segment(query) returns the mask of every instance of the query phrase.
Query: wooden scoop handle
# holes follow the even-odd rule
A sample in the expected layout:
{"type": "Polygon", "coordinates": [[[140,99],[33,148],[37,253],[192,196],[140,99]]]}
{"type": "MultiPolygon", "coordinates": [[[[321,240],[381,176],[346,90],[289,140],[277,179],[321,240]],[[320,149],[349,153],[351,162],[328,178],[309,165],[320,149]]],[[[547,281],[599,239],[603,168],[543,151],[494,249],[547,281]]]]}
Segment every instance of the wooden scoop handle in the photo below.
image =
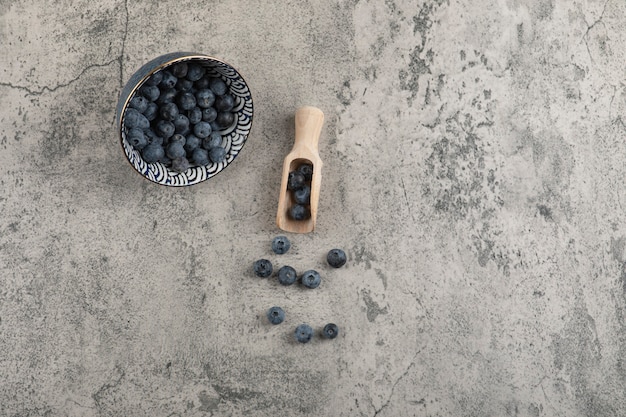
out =
{"type": "Polygon", "coordinates": [[[310,106],[305,106],[298,109],[295,116],[295,133],[294,150],[301,148],[308,148],[309,152],[316,154],[318,153],[318,143],[324,120],[324,114],[320,109],[310,106]]]}

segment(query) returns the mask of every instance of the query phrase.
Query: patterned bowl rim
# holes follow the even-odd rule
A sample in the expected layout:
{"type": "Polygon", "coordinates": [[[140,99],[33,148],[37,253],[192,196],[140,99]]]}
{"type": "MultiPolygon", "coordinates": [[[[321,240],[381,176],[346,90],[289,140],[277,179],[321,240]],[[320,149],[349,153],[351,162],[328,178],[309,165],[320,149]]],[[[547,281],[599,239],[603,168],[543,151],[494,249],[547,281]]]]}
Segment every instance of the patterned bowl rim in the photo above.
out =
{"type": "MultiPolygon", "coordinates": [[[[170,183],[162,181],[158,181],[150,178],[139,170],[133,163],[124,146],[124,137],[123,128],[124,114],[131,99],[139,88],[155,73],[176,63],[184,61],[190,61],[194,60],[208,62],[216,62],[225,66],[232,70],[241,80],[246,88],[249,98],[250,112],[248,132],[244,135],[244,139],[240,149],[244,146],[252,126],[253,117],[253,101],[251,92],[248,84],[239,70],[225,60],[208,55],[199,53],[180,52],[165,54],[157,57],[149,61],[132,74],[127,83],[147,66],[153,62],[172,56],[172,58],[166,60],[161,63],[155,65],[138,81],[133,86],[127,94],[123,102],[118,103],[117,120],[116,126],[119,134],[119,142],[126,160],[133,169],[136,174],[148,181],[165,187],[182,187],[195,185],[206,181],[225,170],[226,167],[232,163],[238,154],[233,157],[229,162],[220,162],[215,172],[211,173],[205,177],[193,182],[179,183],[170,183]]],[[[139,155],[138,158],[147,165],[155,165],[146,163],[139,155]]],[[[168,168],[163,167],[166,172],[170,172],[168,168]]],[[[185,173],[177,173],[177,175],[182,175],[185,173]]]]}

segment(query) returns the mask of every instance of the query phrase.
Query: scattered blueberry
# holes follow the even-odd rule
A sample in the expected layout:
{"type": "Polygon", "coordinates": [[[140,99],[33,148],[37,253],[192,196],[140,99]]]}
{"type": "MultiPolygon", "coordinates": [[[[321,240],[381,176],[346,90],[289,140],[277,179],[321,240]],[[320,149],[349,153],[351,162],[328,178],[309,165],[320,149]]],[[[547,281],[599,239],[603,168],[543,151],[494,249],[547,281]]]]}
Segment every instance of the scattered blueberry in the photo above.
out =
{"type": "Polygon", "coordinates": [[[269,260],[265,259],[260,259],[255,261],[253,267],[254,271],[256,275],[262,278],[266,278],[270,276],[273,272],[273,268],[272,264],[269,260]]]}
{"type": "Polygon", "coordinates": [[[194,149],[192,153],[192,161],[198,165],[201,166],[208,165],[210,162],[208,154],[208,151],[202,148],[198,147],[198,148],[194,149]]]}
{"type": "Polygon", "coordinates": [[[299,204],[294,204],[289,210],[289,216],[294,220],[298,220],[298,221],[307,219],[310,215],[309,209],[303,205],[299,204]]]}
{"type": "Polygon", "coordinates": [[[313,329],[307,324],[301,324],[296,327],[294,334],[295,334],[295,336],[296,340],[301,343],[308,343],[311,339],[313,335],[313,329]]]}
{"type": "Polygon", "coordinates": [[[296,282],[297,278],[297,273],[295,269],[291,266],[285,265],[279,269],[278,274],[278,280],[280,284],[285,286],[290,285],[296,282]]]}
{"type": "Polygon", "coordinates": [[[298,190],[304,186],[306,182],[305,178],[303,174],[297,171],[291,171],[288,175],[288,179],[287,186],[288,190],[298,190]]]}
{"type": "Polygon", "coordinates": [[[304,185],[302,188],[298,189],[293,192],[293,197],[295,201],[297,204],[306,205],[310,204],[311,188],[309,185],[304,185]]]}
{"type": "Polygon", "coordinates": [[[337,325],[333,323],[327,323],[323,329],[322,334],[325,338],[329,339],[333,339],[337,337],[339,330],[337,325]]]}
{"type": "Polygon", "coordinates": [[[227,112],[218,112],[215,122],[221,127],[225,127],[230,126],[235,120],[235,114],[229,111],[227,112]]]}
{"type": "Polygon", "coordinates": [[[199,138],[203,139],[209,136],[212,130],[210,124],[206,122],[202,121],[201,121],[194,126],[193,133],[199,138]]]}
{"type": "Polygon", "coordinates": [[[195,63],[192,63],[188,64],[188,70],[186,76],[187,79],[193,82],[193,81],[197,81],[201,79],[205,74],[206,70],[205,69],[202,65],[195,63]]]}
{"type": "Polygon", "coordinates": [[[301,277],[301,281],[304,286],[311,289],[317,288],[320,285],[321,281],[321,277],[320,275],[317,271],[313,270],[308,270],[303,273],[301,277]]]}
{"type": "Polygon", "coordinates": [[[286,236],[280,235],[281,236],[276,236],[272,241],[271,247],[274,253],[279,254],[285,254],[290,248],[291,244],[289,240],[286,236]]]}
{"type": "Polygon", "coordinates": [[[151,143],[144,147],[142,151],[142,157],[146,163],[152,163],[156,162],[160,160],[165,156],[165,152],[162,146],[158,144],[151,143]]]}
{"type": "Polygon", "coordinates": [[[209,88],[218,96],[226,94],[228,88],[226,84],[222,79],[218,78],[211,78],[209,84],[209,88]]]}
{"type": "Polygon", "coordinates": [[[195,97],[199,107],[204,108],[208,108],[214,105],[216,101],[215,95],[210,89],[206,88],[207,89],[203,89],[196,91],[195,97]]]}
{"type": "Polygon", "coordinates": [[[221,147],[213,147],[208,151],[210,160],[214,163],[218,163],[223,161],[225,158],[227,154],[225,149],[221,147]]]}
{"type": "Polygon", "coordinates": [[[334,268],[339,268],[345,264],[347,260],[346,254],[343,250],[339,249],[331,249],[327,255],[327,261],[330,266],[334,268]]]}
{"type": "Polygon", "coordinates": [[[283,309],[277,306],[274,306],[269,309],[267,313],[267,317],[270,323],[274,324],[275,325],[279,324],[283,322],[285,318],[285,313],[283,309]]]}

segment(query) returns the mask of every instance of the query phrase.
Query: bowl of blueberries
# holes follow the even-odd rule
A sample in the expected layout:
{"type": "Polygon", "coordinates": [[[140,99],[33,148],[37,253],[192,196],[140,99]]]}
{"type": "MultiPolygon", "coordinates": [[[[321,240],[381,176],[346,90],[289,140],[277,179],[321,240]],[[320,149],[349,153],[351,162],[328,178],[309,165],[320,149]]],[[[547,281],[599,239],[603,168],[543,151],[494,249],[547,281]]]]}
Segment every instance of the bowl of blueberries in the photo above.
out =
{"type": "Polygon", "coordinates": [[[121,93],[116,112],[121,144],[126,157],[134,169],[145,178],[155,183],[168,186],[187,186],[203,182],[219,173],[232,163],[244,146],[251,128],[253,112],[253,104],[249,87],[238,71],[231,65],[219,59],[198,53],[176,52],[157,57],[144,65],[131,76],[121,93]]]}

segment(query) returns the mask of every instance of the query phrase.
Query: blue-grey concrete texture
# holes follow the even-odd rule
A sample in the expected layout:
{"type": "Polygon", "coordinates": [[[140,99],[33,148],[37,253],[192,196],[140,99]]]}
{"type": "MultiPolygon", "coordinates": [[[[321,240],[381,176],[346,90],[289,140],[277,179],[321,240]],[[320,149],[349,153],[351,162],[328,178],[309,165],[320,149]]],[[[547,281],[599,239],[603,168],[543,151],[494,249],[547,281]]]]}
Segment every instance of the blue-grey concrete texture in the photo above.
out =
{"type": "Polygon", "coordinates": [[[1,0],[0,15],[0,416],[626,416],[626,191],[622,189],[626,172],[626,71],[626,3],[621,0],[457,0],[247,1],[1,0]],[[208,182],[180,190],[154,185],[139,177],[124,159],[114,125],[114,109],[122,85],[141,64],[161,54],[179,50],[207,53],[231,62],[245,77],[254,93],[255,117],[249,141],[231,167],[208,182]],[[324,167],[317,230],[309,235],[289,235],[293,249],[281,256],[271,254],[281,163],[293,143],[295,110],[302,105],[318,106],[327,115],[319,145],[324,167]],[[317,290],[280,286],[275,279],[255,279],[251,263],[261,257],[302,270],[315,267],[324,277],[317,290]],[[339,324],[341,335],[330,342],[318,336],[304,346],[293,341],[293,328],[306,321],[318,332],[328,321],[339,324]],[[350,260],[342,269],[330,270],[323,258],[332,247],[344,248],[350,260]],[[263,315],[274,304],[286,311],[285,323],[272,327],[263,315]]]}

